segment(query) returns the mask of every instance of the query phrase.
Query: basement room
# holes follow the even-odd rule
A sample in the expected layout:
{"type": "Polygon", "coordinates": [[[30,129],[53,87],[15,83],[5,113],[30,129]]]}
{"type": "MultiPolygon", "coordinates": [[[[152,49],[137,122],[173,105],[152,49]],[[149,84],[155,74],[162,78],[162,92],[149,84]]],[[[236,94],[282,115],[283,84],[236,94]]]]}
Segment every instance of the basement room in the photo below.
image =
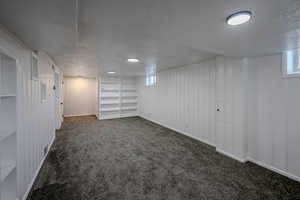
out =
{"type": "Polygon", "coordinates": [[[81,0],[0,0],[0,200],[300,200],[300,0],[81,0]]]}

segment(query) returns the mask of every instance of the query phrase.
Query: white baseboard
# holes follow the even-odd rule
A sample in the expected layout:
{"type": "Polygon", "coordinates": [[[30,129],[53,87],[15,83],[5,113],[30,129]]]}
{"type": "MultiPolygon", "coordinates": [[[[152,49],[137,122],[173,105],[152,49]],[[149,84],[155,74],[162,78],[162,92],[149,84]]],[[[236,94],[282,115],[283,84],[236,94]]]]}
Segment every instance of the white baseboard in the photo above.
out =
{"type": "Polygon", "coordinates": [[[93,113],[87,113],[85,114],[78,114],[68,115],[64,115],[64,117],[75,117],[84,116],[97,115],[93,113]]]}
{"type": "Polygon", "coordinates": [[[147,120],[155,123],[167,128],[179,133],[194,139],[206,144],[211,146],[214,147],[215,147],[215,144],[212,143],[202,139],[200,139],[190,134],[186,133],[183,132],[178,130],[175,128],[170,127],[163,124],[159,122],[154,120],[147,117],[141,116],[140,115],[138,116],[147,120]]]}
{"type": "MultiPolygon", "coordinates": [[[[256,164],[260,166],[270,170],[287,177],[298,182],[300,182],[300,177],[297,176],[285,171],[281,170],[257,160],[248,157],[245,159],[239,158],[235,156],[220,149],[216,148],[216,151],[222,154],[238,161],[244,163],[248,161],[256,164]]],[[[144,116],[138,116],[140,117],[153,122],[162,126],[170,129],[179,133],[187,136],[209,145],[215,147],[215,144],[213,144],[186,133],[184,133],[178,130],[171,127],[166,126],[161,123],[144,116]]]]}
{"type": "Polygon", "coordinates": [[[300,177],[297,176],[283,170],[277,169],[277,168],[260,161],[254,159],[250,157],[247,157],[247,161],[249,161],[258,165],[265,168],[270,170],[287,177],[298,182],[300,182],[300,177]]]}
{"type": "Polygon", "coordinates": [[[22,198],[22,200],[26,200],[37,177],[42,167],[44,162],[47,157],[50,150],[54,142],[55,138],[55,133],[48,147],[48,150],[46,154],[41,161],[33,177],[33,178],[30,183],[29,186],[26,191],[22,198]]]}
{"type": "Polygon", "coordinates": [[[248,160],[240,158],[239,158],[236,156],[224,151],[220,149],[216,148],[216,151],[226,156],[236,160],[242,163],[244,163],[248,160]]]}
{"type": "Polygon", "coordinates": [[[98,117],[98,120],[103,120],[116,119],[125,118],[132,117],[136,117],[139,115],[126,115],[128,116],[123,116],[109,117],[105,118],[104,116],[104,118],[98,117]]]}

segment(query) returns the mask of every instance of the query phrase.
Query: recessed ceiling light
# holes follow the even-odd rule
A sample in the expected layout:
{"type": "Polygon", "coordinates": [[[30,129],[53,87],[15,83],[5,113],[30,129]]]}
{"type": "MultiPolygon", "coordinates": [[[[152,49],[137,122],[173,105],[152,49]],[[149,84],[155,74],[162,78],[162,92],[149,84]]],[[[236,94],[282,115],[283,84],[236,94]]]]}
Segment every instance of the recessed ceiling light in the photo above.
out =
{"type": "Polygon", "coordinates": [[[110,74],[115,74],[117,72],[113,71],[110,71],[106,73],[110,74]]]}
{"type": "Polygon", "coordinates": [[[251,19],[252,15],[252,12],[250,11],[241,11],[236,13],[229,15],[231,16],[228,16],[226,20],[227,20],[227,24],[234,26],[243,24],[247,22],[251,19]]]}
{"type": "Polygon", "coordinates": [[[126,60],[129,62],[134,63],[135,63],[139,62],[139,59],[134,58],[130,58],[126,60]]]}

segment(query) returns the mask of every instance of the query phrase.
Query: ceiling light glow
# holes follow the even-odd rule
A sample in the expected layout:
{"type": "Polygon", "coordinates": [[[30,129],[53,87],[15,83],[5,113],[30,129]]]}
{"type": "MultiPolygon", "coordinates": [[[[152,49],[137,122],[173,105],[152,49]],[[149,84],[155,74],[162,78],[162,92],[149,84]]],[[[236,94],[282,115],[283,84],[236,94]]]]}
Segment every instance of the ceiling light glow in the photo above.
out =
{"type": "Polygon", "coordinates": [[[228,16],[226,20],[227,20],[227,24],[233,26],[235,26],[243,24],[247,22],[251,19],[252,15],[252,12],[250,11],[241,11],[236,13],[229,15],[231,16],[228,16]]]}
{"type": "Polygon", "coordinates": [[[110,74],[115,74],[117,72],[112,71],[110,71],[106,73],[110,74]]]}
{"type": "Polygon", "coordinates": [[[129,62],[134,63],[135,63],[139,62],[139,59],[134,58],[130,58],[126,60],[129,62]]]}

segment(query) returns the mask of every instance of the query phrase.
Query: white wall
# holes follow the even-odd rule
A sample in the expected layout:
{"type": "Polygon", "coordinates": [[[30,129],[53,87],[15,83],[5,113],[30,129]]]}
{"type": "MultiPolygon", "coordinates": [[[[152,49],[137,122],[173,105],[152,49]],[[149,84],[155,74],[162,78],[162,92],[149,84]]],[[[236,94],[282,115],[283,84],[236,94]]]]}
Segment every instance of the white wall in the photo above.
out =
{"type": "Polygon", "coordinates": [[[300,147],[300,116],[300,78],[282,78],[281,55],[275,55],[256,58],[234,59],[221,57],[195,65],[172,69],[158,73],[158,82],[156,87],[145,87],[145,77],[139,79],[139,108],[140,116],[193,137],[204,142],[216,145],[217,151],[243,162],[249,160],[294,179],[300,181],[300,147]],[[215,110],[219,108],[219,113],[215,110]]]}
{"type": "Polygon", "coordinates": [[[214,87],[215,65],[215,61],[211,60],[197,64],[187,66],[168,70],[158,73],[157,84],[155,87],[145,87],[145,77],[139,79],[139,114],[143,117],[185,134],[189,135],[210,144],[214,144],[215,139],[214,130],[214,112],[211,112],[215,109],[214,96],[214,87]]]}
{"type": "Polygon", "coordinates": [[[249,70],[249,89],[248,112],[248,153],[249,158],[259,163],[259,164],[279,170],[283,173],[289,173],[290,176],[297,176],[300,181],[300,150],[299,146],[300,142],[300,78],[282,78],[282,66],[281,55],[268,56],[256,58],[248,60],[249,70]]]}
{"type": "Polygon", "coordinates": [[[247,61],[238,59],[232,59],[221,57],[216,57],[216,86],[215,90],[216,94],[216,108],[220,110],[216,112],[216,116],[215,120],[216,128],[216,145],[217,151],[241,161],[245,161],[247,152],[246,139],[246,122],[247,100],[247,61]]]}
{"type": "Polygon", "coordinates": [[[31,80],[30,65],[31,54],[30,50],[23,45],[13,36],[0,27],[0,47],[5,52],[18,60],[18,79],[17,102],[18,113],[17,120],[18,125],[17,132],[17,153],[18,161],[17,168],[18,190],[18,197],[22,199],[31,186],[33,179],[36,174],[40,164],[44,157],[43,150],[46,145],[50,145],[55,136],[54,121],[54,114],[53,79],[53,73],[51,67],[53,63],[47,55],[42,52],[39,56],[40,62],[39,67],[41,75],[41,80],[47,84],[47,102],[41,103],[40,99],[40,81],[35,81],[31,80]]]}
{"type": "Polygon", "coordinates": [[[64,77],[64,116],[69,116],[92,115],[96,115],[98,111],[97,106],[97,93],[97,80],[92,78],[70,77],[64,77]]]}

